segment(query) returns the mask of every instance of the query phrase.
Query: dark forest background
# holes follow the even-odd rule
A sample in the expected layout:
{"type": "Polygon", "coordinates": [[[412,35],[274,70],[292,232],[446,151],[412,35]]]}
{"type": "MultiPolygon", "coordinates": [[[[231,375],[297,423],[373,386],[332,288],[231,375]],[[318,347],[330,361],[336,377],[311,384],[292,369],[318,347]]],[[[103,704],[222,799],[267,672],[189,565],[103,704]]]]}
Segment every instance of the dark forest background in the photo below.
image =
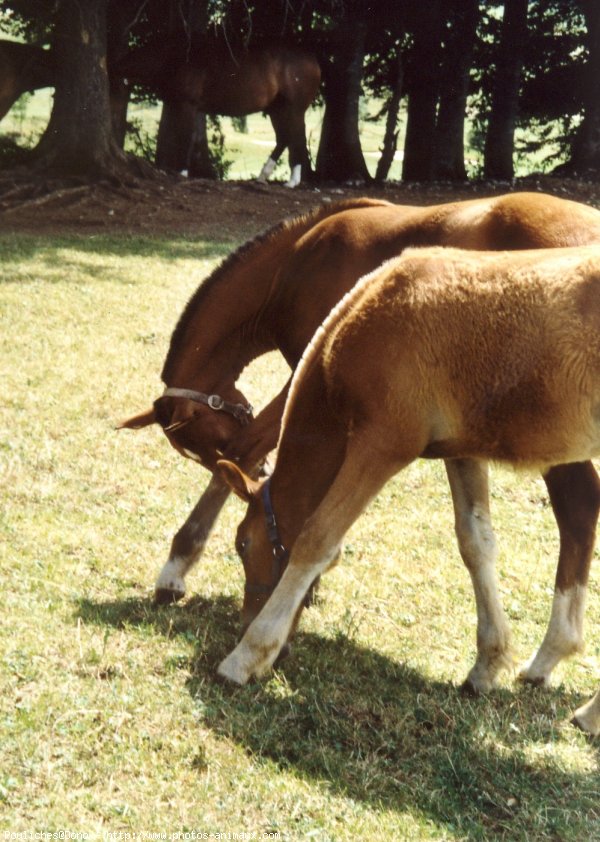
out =
{"type": "MultiPolygon", "coordinates": [[[[50,125],[26,163],[31,173],[118,179],[148,173],[135,158],[122,152],[127,97],[161,96],[155,84],[125,91],[117,69],[131,50],[146,44],[189,43],[208,37],[225,40],[233,52],[268,41],[298,44],[316,54],[322,71],[323,125],[314,167],[318,181],[369,180],[359,135],[359,100],[362,95],[379,101],[386,128],[376,179],[385,180],[397,147],[401,114],[406,118],[402,177],[404,181],[465,180],[465,121],[468,116],[473,136],[483,155],[483,177],[490,179],[512,179],[514,171],[516,127],[530,127],[527,153],[542,149],[551,135],[558,146],[559,173],[597,180],[600,176],[600,3],[595,0],[512,0],[502,3],[477,0],[373,0],[122,0],[4,0],[0,7],[6,33],[35,49],[21,65],[12,57],[14,95],[46,85],[55,89],[50,125]]],[[[194,152],[198,175],[211,172],[204,135],[197,131],[198,147],[194,152]]],[[[169,132],[168,103],[163,108],[163,132],[169,132]]],[[[0,55],[0,71],[8,79],[7,65],[0,55]]]]}

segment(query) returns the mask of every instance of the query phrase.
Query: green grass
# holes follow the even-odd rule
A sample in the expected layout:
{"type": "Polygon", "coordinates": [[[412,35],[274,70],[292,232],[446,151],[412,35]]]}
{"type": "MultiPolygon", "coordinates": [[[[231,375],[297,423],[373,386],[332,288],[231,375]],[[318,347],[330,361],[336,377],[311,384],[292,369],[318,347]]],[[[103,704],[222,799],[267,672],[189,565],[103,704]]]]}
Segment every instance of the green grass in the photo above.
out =
{"type": "MultiPolygon", "coordinates": [[[[475,656],[475,612],[471,587],[454,542],[450,499],[442,463],[416,463],[389,484],[350,532],[343,561],[323,582],[320,604],[306,613],[291,656],[268,680],[236,691],[215,682],[216,665],[235,644],[243,578],[233,547],[233,532],[244,511],[240,502],[230,500],[201,565],[189,577],[190,596],[180,605],[156,609],[149,602],[155,577],[166,557],[170,540],[207,480],[198,466],[177,456],[157,429],[115,432],[116,422],[144,408],[161,392],[159,374],[173,324],[197,283],[234,244],[178,239],[75,237],[49,239],[3,234],[0,238],[0,376],[0,578],[4,604],[0,619],[0,830],[23,831],[152,832],[280,833],[283,839],[562,840],[600,839],[598,743],[569,726],[571,711],[596,689],[600,661],[598,569],[593,570],[587,617],[588,651],[559,669],[553,690],[521,688],[510,674],[489,698],[466,699],[457,690],[475,656]]],[[[527,658],[542,639],[549,611],[558,540],[541,480],[493,470],[493,514],[502,549],[498,565],[503,598],[513,629],[517,662],[527,658]]],[[[253,404],[261,406],[287,375],[274,354],[243,374],[244,386],[253,404]]]]}

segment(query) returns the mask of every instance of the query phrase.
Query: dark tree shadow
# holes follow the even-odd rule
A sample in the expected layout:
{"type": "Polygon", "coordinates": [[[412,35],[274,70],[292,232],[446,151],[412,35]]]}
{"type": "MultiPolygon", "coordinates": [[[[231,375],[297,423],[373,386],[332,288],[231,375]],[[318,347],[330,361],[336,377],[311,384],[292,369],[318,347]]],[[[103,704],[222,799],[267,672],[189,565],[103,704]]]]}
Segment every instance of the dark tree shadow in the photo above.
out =
{"type": "Polygon", "coordinates": [[[483,697],[466,697],[450,683],[428,680],[417,671],[341,636],[332,639],[309,633],[298,633],[291,657],[282,663],[274,679],[237,689],[215,681],[216,667],[234,644],[239,627],[236,601],[225,596],[210,600],[196,596],[183,605],[157,609],[150,602],[137,599],[104,603],[81,601],[78,614],[86,622],[120,628],[146,626],[165,636],[183,635],[197,645],[185,667],[190,674],[186,685],[203,719],[213,732],[237,743],[256,761],[261,758],[321,785],[331,793],[368,804],[371,809],[416,813],[464,839],[540,839],[573,840],[600,838],[600,812],[597,773],[575,774],[565,771],[551,753],[543,763],[531,762],[532,747],[541,749],[564,739],[558,726],[581,701],[581,697],[562,688],[547,690],[518,686],[483,697]]]}

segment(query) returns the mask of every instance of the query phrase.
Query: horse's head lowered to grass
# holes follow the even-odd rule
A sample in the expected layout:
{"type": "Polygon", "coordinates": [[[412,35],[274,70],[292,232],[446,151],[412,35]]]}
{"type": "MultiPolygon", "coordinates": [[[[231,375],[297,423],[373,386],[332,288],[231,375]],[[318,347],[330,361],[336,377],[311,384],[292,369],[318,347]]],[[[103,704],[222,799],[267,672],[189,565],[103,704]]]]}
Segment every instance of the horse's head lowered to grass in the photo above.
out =
{"type": "Polygon", "coordinates": [[[157,423],[161,426],[171,445],[181,454],[198,462],[210,471],[214,471],[218,460],[223,457],[229,444],[239,432],[240,428],[250,424],[253,418],[253,409],[240,391],[234,388],[230,389],[234,393],[225,398],[218,394],[209,394],[191,389],[170,387],[166,389],[163,395],[155,401],[151,409],[120,423],[119,428],[138,429],[157,423]]]}

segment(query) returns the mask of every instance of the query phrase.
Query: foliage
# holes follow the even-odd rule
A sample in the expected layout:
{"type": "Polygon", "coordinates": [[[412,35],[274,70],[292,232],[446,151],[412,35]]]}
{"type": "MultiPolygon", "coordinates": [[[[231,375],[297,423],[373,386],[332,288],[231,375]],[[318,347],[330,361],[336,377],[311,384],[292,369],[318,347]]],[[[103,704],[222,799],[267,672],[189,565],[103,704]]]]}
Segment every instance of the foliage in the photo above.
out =
{"type": "Polygon", "coordinates": [[[209,157],[218,179],[225,180],[232,165],[233,161],[227,157],[226,142],[225,136],[220,119],[217,117],[209,116],[207,119],[207,129],[209,148],[209,157]]]}

